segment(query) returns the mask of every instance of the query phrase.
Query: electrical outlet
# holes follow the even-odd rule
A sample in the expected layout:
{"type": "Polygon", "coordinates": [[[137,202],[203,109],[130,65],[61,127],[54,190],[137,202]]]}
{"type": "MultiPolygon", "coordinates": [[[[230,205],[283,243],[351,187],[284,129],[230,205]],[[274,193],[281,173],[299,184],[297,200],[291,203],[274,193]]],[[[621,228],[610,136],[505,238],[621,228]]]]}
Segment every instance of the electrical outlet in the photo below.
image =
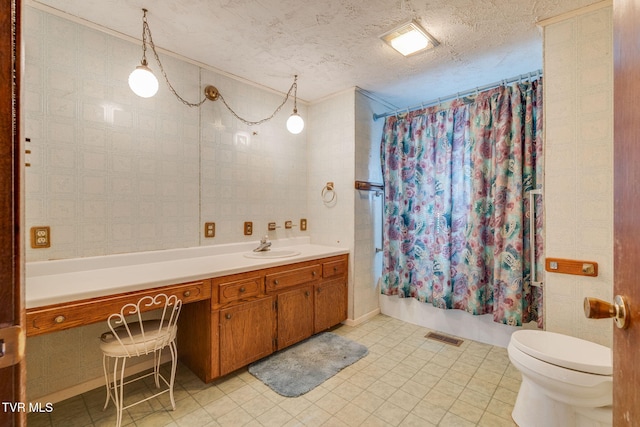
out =
{"type": "Polygon", "coordinates": [[[31,228],[31,247],[35,249],[36,248],[50,248],[50,226],[35,226],[31,228]]]}
{"type": "Polygon", "coordinates": [[[291,229],[293,225],[292,226],[292,221],[288,220],[286,221],[285,222],[285,229],[291,229]]]}
{"type": "Polygon", "coordinates": [[[269,222],[268,225],[268,231],[275,231],[277,227],[276,222],[269,222]]]}
{"type": "Polygon", "coordinates": [[[307,229],[307,219],[303,218],[304,219],[300,219],[300,230],[302,231],[306,231],[307,229]]]}
{"type": "Polygon", "coordinates": [[[204,237],[207,238],[211,238],[215,237],[215,222],[205,222],[204,231],[204,237]]]}
{"type": "Polygon", "coordinates": [[[244,235],[252,235],[253,231],[253,223],[251,222],[244,222],[244,235]]]}

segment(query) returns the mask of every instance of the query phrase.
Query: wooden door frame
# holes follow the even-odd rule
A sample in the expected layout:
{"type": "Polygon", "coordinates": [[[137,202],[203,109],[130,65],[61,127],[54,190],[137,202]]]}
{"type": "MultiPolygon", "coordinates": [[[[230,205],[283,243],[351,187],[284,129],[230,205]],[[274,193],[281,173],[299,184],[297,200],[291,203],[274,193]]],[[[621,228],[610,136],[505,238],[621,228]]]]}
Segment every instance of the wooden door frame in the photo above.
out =
{"type": "Polygon", "coordinates": [[[613,14],[614,56],[614,294],[626,297],[629,303],[631,320],[629,328],[625,330],[614,328],[613,351],[613,416],[614,426],[640,426],[640,369],[635,362],[640,341],[640,288],[636,266],[640,258],[640,164],[640,108],[637,101],[640,96],[640,80],[637,75],[640,68],[640,30],[637,24],[640,20],[640,0],[614,0],[613,14]]]}
{"type": "MultiPolygon", "coordinates": [[[[0,328],[10,327],[14,325],[24,325],[24,273],[22,216],[23,212],[23,166],[24,162],[21,145],[20,114],[22,63],[21,25],[22,15],[22,0],[0,0],[0,302],[0,328]]],[[[26,404],[25,387],[26,377],[25,360],[16,365],[0,369],[0,401],[26,404]]],[[[15,410],[6,410],[4,403],[0,409],[0,426],[26,426],[26,412],[14,406],[15,410]]]]}

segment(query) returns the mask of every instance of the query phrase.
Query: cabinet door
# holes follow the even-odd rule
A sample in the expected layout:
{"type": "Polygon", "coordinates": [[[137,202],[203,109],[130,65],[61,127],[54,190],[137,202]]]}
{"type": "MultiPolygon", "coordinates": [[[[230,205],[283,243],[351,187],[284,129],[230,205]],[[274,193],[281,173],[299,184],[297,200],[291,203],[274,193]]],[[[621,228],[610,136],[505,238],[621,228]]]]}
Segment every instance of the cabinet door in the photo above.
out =
{"type": "Polygon", "coordinates": [[[315,310],[314,333],[318,333],[338,324],[347,318],[347,285],[346,280],[340,280],[330,281],[315,285],[315,310]]]}
{"type": "Polygon", "coordinates": [[[274,349],[273,342],[274,319],[273,302],[273,297],[266,297],[254,301],[242,303],[232,307],[220,310],[219,314],[220,328],[220,375],[224,375],[272,353],[274,349]]]}
{"type": "Polygon", "coordinates": [[[277,346],[278,350],[287,347],[312,335],[314,328],[314,307],[313,286],[309,285],[289,291],[278,294],[277,299],[277,346]]]}

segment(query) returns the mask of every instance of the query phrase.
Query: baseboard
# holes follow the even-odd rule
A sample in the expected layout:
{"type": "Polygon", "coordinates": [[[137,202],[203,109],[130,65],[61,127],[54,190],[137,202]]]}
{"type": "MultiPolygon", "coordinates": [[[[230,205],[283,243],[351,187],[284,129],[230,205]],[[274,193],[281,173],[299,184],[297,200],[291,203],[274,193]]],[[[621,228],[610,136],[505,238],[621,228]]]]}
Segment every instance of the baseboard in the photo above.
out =
{"type": "MultiPolygon", "coordinates": [[[[105,383],[104,375],[75,385],[71,387],[60,390],[44,396],[33,399],[30,399],[30,402],[53,403],[57,403],[70,398],[84,393],[99,387],[104,387],[105,383]]],[[[153,367],[153,358],[140,363],[132,365],[125,369],[125,377],[142,372],[153,367]]],[[[171,362],[171,355],[167,353],[162,356],[161,363],[171,362]]]]}
{"type": "Polygon", "coordinates": [[[342,323],[348,326],[357,326],[371,319],[377,315],[381,313],[381,312],[380,308],[376,308],[376,309],[364,315],[359,317],[356,319],[347,319],[343,322],[342,323]]]}

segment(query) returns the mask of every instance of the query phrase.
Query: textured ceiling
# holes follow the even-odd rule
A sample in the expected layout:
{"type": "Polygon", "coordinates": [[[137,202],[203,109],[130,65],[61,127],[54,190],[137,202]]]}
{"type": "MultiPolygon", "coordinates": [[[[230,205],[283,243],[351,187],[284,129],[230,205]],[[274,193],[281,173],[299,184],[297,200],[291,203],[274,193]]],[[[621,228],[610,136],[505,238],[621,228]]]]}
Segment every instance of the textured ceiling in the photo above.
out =
{"type": "Polygon", "coordinates": [[[599,0],[272,0],[32,0],[31,4],[43,4],[123,34],[141,39],[142,7],[149,9],[148,20],[156,46],[283,93],[289,88],[294,74],[299,74],[298,98],[311,102],[357,85],[398,108],[409,106],[540,69],[542,65],[542,38],[536,22],[594,3],[599,0]],[[436,49],[407,58],[397,53],[379,39],[381,34],[410,19],[415,19],[441,43],[436,49]]]}

